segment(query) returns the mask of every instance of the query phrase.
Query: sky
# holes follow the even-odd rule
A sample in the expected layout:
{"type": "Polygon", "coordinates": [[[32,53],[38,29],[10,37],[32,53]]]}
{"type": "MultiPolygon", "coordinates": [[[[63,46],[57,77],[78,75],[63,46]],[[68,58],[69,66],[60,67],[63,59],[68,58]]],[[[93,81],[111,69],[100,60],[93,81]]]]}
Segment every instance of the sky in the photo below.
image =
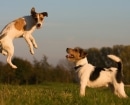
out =
{"type": "MultiPolygon", "coordinates": [[[[43,25],[41,29],[36,30],[32,33],[38,45],[38,49],[35,49],[35,54],[33,55],[30,54],[29,49],[27,44],[23,38],[19,38],[14,40],[14,44],[15,50],[14,57],[19,57],[27,60],[31,62],[33,62],[34,58],[38,59],[36,60],[41,60],[44,55],[48,57],[48,62],[52,65],[56,65],[63,59],[65,59],[66,52],[66,48],[69,47],[81,47],[85,49],[91,48],[93,47],[97,48],[106,47],[111,47],[114,45],[130,45],[130,0],[14,0],[10,1],[4,0],[0,0],[1,1],[0,6],[0,29],[2,30],[5,25],[14,20],[18,18],[23,16],[30,15],[30,11],[32,7],[35,7],[37,13],[38,12],[48,12],[48,17],[45,18],[44,21],[43,25]]],[[[0,61],[5,62],[6,62],[6,57],[1,54],[0,55],[0,61]]]]}

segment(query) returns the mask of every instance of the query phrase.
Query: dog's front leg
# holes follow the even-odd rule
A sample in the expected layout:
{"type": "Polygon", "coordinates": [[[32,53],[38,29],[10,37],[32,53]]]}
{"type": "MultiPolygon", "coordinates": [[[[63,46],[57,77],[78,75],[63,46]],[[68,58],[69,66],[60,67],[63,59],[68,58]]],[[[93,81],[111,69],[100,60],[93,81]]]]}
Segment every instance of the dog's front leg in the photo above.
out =
{"type": "Polygon", "coordinates": [[[31,34],[30,36],[30,39],[35,49],[36,48],[38,47],[34,38],[31,34]]]}
{"type": "Polygon", "coordinates": [[[30,50],[31,54],[34,54],[33,46],[31,40],[30,41],[30,36],[29,35],[25,35],[23,36],[27,43],[28,43],[30,50]]]}
{"type": "Polygon", "coordinates": [[[86,86],[84,82],[80,82],[80,96],[85,96],[85,90],[86,86]]]}

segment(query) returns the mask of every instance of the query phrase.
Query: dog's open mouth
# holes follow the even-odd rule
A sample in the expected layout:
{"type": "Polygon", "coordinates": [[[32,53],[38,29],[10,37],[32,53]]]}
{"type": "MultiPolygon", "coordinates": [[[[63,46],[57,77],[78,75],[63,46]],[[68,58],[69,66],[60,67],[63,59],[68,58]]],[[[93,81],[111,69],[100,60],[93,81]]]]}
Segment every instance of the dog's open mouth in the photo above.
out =
{"type": "Polygon", "coordinates": [[[67,57],[65,58],[73,58],[75,57],[71,54],[69,54],[65,56],[67,57]]]}

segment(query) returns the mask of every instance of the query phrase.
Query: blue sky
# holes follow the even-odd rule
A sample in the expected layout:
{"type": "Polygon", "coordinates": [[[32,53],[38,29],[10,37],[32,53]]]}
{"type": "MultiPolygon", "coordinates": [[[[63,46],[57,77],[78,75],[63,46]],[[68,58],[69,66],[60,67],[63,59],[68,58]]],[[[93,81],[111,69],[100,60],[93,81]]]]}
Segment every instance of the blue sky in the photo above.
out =
{"type": "MultiPolygon", "coordinates": [[[[33,58],[34,57],[40,61],[44,54],[45,55],[49,58],[48,59],[49,63],[53,65],[57,64],[61,59],[65,59],[66,52],[65,51],[67,47],[74,47],[78,46],[86,49],[89,48],[94,47],[98,48],[105,47],[111,47],[114,45],[129,45],[130,43],[130,0],[23,0],[19,1],[17,0],[9,1],[5,0],[1,0],[0,7],[0,29],[2,30],[3,27],[9,22],[15,19],[26,15],[30,15],[30,9],[34,6],[37,12],[41,12],[45,11],[48,12],[48,17],[46,18],[42,28],[34,32],[33,35],[35,38],[38,45],[38,49],[35,50],[35,54],[36,55],[32,56],[29,51],[28,46],[25,41],[24,39],[20,38],[21,39],[16,39],[14,40],[15,52],[14,56],[20,57],[24,59],[26,59],[33,62],[33,58]]],[[[1,61],[5,62],[7,58],[2,55],[0,55],[0,61],[1,61]]]]}

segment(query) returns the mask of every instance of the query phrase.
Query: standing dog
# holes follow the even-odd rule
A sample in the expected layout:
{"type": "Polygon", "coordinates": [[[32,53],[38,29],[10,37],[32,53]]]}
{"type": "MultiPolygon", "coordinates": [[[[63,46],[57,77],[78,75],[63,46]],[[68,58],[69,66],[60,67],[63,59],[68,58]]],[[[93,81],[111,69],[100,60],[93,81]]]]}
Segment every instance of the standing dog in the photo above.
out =
{"type": "Polygon", "coordinates": [[[38,29],[42,26],[42,22],[43,22],[45,15],[47,18],[48,14],[49,13],[45,12],[39,13],[35,12],[35,8],[32,8],[31,11],[31,15],[29,16],[25,16],[17,19],[6,25],[2,31],[1,30],[0,37],[0,51],[2,54],[7,56],[7,62],[12,68],[16,69],[17,67],[16,65],[12,64],[12,61],[11,60],[14,53],[14,50],[13,39],[21,37],[23,37],[26,41],[29,46],[31,54],[34,54],[33,46],[35,48],[37,48],[37,45],[33,36],[32,37],[32,33],[36,28],[38,29]]]}
{"type": "Polygon", "coordinates": [[[67,48],[66,50],[68,54],[67,56],[66,54],[66,57],[69,61],[74,62],[75,62],[76,66],[75,65],[75,69],[78,74],[78,75],[80,82],[80,94],[81,96],[85,96],[85,90],[86,86],[91,87],[97,87],[108,86],[109,84],[113,85],[115,95],[117,95],[119,97],[126,98],[127,96],[124,90],[124,84],[122,80],[122,63],[120,58],[114,55],[108,55],[108,57],[116,62],[117,62],[118,66],[118,68],[113,67],[107,68],[102,68],[96,67],[91,64],[88,63],[87,58],[87,53],[81,48],[75,47],[77,48],[71,49],[73,48],[67,48]]]}

